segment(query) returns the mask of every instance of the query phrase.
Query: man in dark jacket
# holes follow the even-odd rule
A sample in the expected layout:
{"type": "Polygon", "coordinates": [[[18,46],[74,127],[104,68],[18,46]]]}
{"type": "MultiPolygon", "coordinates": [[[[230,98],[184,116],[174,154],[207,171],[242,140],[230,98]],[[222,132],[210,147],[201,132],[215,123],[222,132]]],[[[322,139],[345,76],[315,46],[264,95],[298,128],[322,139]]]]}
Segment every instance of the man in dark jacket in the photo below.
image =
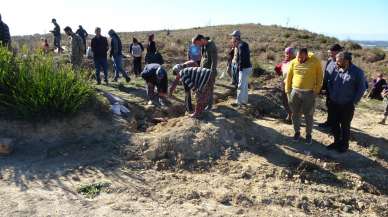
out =
{"type": "Polygon", "coordinates": [[[82,38],[84,46],[84,53],[86,53],[86,40],[88,36],[88,34],[86,30],[81,26],[83,25],[79,25],[79,29],[76,31],[76,35],[77,34],[82,38]]]}
{"type": "Polygon", "coordinates": [[[363,71],[352,63],[352,55],[348,52],[339,52],[336,57],[336,67],[329,79],[327,85],[329,91],[330,105],[333,112],[332,115],[332,128],[334,136],[334,142],[326,148],[330,150],[335,150],[341,153],[343,153],[347,151],[349,147],[349,142],[351,123],[356,105],[361,99],[366,89],[365,86],[365,76],[363,71]]]}
{"type": "Polygon", "coordinates": [[[101,30],[98,26],[95,31],[96,36],[92,39],[91,44],[91,48],[93,53],[93,57],[96,71],[96,79],[98,84],[101,84],[100,72],[102,67],[104,74],[104,80],[107,85],[108,83],[108,69],[107,54],[109,47],[108,43],[107,38],[101,35],[101,30]]]}
{"type": "Polygon", "coordinates": [[[250,52],[249,45],[245,42],[241,40],[241,35],[240,31],[236,30],[231,34],[234,45],[237,49],[237,70],[239,74],[238,79],[238,84],[236,104],[235,105],[239,106],[246,105],[248,102],[248,83],[249,77],[252,73],[252,65],[250,59],[250,52]]]}
{"type": "MultiPolygon", "coordinates": [[[[202,56],[200,65],[203,69],[204,68],[210,69],[212,73],[210,78],[212,83],[215,83],[215,81],[217,74],[218,53],[217,48],[214,42],[209,38],[202,35],[197,35],[194,40],[194,44],[198,45],[202,47],[202,56]]],[[[214,84],[210,92],[208,104],[206,108],[206,110],[211,110],[213,105],[214,84]]]]}
{"type": "Polygon", "coordinates": [[[8,25],[3,22],[2,20],[1,13],[0,15],[0,45],[11,48],[10,47],[11,43],[11,38],[8,25]]]}
{"type": "Polygon", "coordinates": [[[141,74],[142,78],[146,81],[147,89],[147,94],[149,102],[147,103],[151,106],[154,102],[155,97],[158,97],[159,104],[162,106],[165,106],[166,102],[165,98],[167,94],[168,84],[167,72],[166,71],[160,64],[149,64],[144,67],[144,68],[143,72],[141,74]],[[157,90],[157,94],[155,94],[155,86],[157,90]]]}
{"type": "Polygon", "coordinates": [[[336,66],[336,55],[340,52],[341,52],[343,48],[338,44],[335,44],[329,48],[329,58],[326,63],[324,70],[324,77],[322,90],[325,92],[326,98],[326,105],[328,109],[327,120],[323,123],[319,124],[319,127],[324,128],[331,127],[331,119],[333,111],[330,110],[330,99],[328,90],[327,85],[328,81],[334,70],[336,66]]]}
{"type": "Polygon", "coordinates": [[[110,57],[113,58],[113,63],[115,70],[115,77],[113,81],[116,82],[118,81],[119,76],[120,72],[125,78],[127,82],[130,82],[130,78],[123,68],[122,63],[123,54],[122,53],[122,45],[121,40],[115,31],[113,29],[108,32],[108,33],[111,38],[111,42],[110,57]]]}
{"type": "Polygon", "coordinates": [[[57,19],[52,19],[52,22],[54,25],[55,26],[53,30],[49,31],[54,35],[54,47],[58,49],[58,53],[61,53],[63,51],[61,45],[61,32],[60,27],[56,20],[57,19]]]}

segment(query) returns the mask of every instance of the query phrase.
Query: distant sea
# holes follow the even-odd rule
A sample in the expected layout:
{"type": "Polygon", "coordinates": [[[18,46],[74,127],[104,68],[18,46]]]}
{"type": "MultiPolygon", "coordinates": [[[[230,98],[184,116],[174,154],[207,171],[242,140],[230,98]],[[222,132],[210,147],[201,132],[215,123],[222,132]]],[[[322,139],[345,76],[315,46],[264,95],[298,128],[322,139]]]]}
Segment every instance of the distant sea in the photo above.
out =
{"type": "Polygon", "coordinates": [[[361,46],[371,48],[377,47],[375,48],[381,48],[387,51],[388,51],[388,41],[354,41],[360,44],[361,46]]]}

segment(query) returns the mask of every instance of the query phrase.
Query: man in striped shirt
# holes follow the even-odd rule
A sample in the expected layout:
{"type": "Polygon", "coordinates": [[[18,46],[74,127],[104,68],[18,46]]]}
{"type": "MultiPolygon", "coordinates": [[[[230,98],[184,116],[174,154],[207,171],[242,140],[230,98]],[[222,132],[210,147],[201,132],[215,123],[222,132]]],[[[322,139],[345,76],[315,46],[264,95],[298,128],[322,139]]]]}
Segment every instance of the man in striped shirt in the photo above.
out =
{"type": "MultiPolygon", "coordinates": [[[[205,107],[208,103],[209,98],[212,93],[212,90],[214,86],[214,82],[211,78],[213,72],[209,69],[198,67],[190,67],[181,70],[177,73],[176,80],[180,80],[184,87],[186,95],[188,91],[193,91],[196,95],[196,99],[197,103],[194,112],[191,116],[193,118],[199,118],[203,112],[205,107]]],[[[173,94],[174,88],[170,88],[170,94],[173,94]]]]}

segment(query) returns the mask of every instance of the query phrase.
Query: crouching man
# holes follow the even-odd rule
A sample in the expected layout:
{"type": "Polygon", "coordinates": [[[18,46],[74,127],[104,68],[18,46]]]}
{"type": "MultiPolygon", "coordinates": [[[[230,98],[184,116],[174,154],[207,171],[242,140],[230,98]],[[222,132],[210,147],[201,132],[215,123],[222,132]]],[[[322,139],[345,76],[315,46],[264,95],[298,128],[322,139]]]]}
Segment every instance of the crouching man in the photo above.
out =
{"type": "MultiPolygon", "coordinates": [[[[178,72],[176,76],[176,80],[180,80],[184,87],[186,95],[191,91],[195,92],[196,98],[196,104],[194,112],[191,116],[193,118],[199,118],[202,114],[205,108],[209,102],[209,97],[211,96],[214,85],[214,81],[210,78],[213,75],[211,70],[209,69],[198,67],[190,67],[182,69],[178,72]]],[[[173,93],[175,88],[170,88],[170,95],[173,93]]],[[[186,105],[186,108],[190,107],[190,105],[186,105]]],[[[186,104],[189,103],[186,99],[186,104]]],[[[186,98],[187,99],[187,95],[186,98]]]]}
{"type": "Polygon", "coordinates": [[[167,94],[168,84],[167,72],[166,71],[161,65],[157,64],[150,64],[146,65],[142,73],[141,74],[142,78],[146,81],[146,85],[147,95],[149,101],[148,104],[151,105],[155,103],[155,98],[158,98],[158,101],[161,106],[165,106],[166,104],[166,100],[165,98],[167,94]],[[155,93],[155,88],[157,89],[157,93],[155,93]]]}

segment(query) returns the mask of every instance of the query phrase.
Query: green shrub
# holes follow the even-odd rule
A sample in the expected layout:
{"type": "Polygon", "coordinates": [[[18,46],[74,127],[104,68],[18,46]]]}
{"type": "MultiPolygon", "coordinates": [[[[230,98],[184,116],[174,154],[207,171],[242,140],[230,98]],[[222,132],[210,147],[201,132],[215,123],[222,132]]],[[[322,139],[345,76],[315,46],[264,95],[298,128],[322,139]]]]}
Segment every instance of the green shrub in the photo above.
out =
{"type": "Polygon", "coordinates": [[[76,113],[83,105],[89,101],[94,94],[94,91],[89,83],[80,76],[81,72],[75,73],[69,65],[57,64],[51,56],[45,56],[42,54],[23,54],[20,56],[14,56],[4,48],[0,48],[0,112],[4,114],[16,116],[22,118],[59,117],[76,113]]]}

